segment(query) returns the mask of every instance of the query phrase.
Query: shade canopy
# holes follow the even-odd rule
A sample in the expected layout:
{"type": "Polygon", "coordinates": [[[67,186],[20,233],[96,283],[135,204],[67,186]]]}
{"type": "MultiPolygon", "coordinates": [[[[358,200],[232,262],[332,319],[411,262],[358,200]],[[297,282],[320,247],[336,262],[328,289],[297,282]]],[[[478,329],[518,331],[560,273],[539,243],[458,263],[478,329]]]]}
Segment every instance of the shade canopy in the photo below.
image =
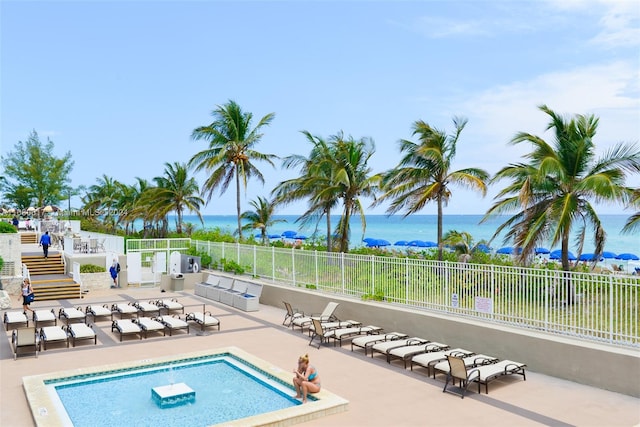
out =
{"type": "MultiPolygon", "coordinates": [[[[562,255],[562,251],[560,250],[555,250],[550,253],[550,257],[548,257],[552,260],[557,260],[561,259],[562,255]]],[[[568,260],[573,261],[577,260],[576,256],[571,252],[569,250],[568,255],[568,260]]]]}
{"type": "Polygon", "coordinates": [[[609,251],[605,251],[602,253],[602,257],[606,259],[609,259],[616,258],[617,254],[609,251]]]}
{"type": "Polygon", "coordinates": [[[268,237],[270,239],[277,239],[283,237],[279,234],[269,234],[268,237]]]}
{"type": "Polygon", "coordinates": [[[492,250],[491,249],[488,245],[484,244],[478,244],[475,248],[476,251],[485,252],[483,253],[488,253],[492,250]]]}
{"type": "Polygon", "coordinates": [[[504,247],[497,250],[496,253],[501,254],[511,254],[518,253],[518,254],[522,252],[522,249],[520,248],[508,247],[504,247]]]}
{"type": "Polygon", "coordinates": [[[284,231],[281,236],[285,238],[293,238],[297,235],[297,231],[291,230],[286,230],[288,231],[284,231]]]}
{"type": "Polygon", "coordinates": [[[638,255],[631,253],[623,253],[616,256],[615,259],[624,260],[628,261],[629,260],[640,260],[640,256],[639,258],[638,255]]]}
{"type": "Polygon", "coordinates": [[[593,253],[584,253],[580,255],[579,260],[582,261],[601,261],[604,259],[601,257],[595,257],[597,256],[593,253]]]}
{"type": "Polygon", "coordinates": [[[550,250],[546,248],[542,247],[537,247],[535,250],[535,254],[549,254],[550,252],[550,250]]]}
{"type": "Polygon", "coordinates": [[[378,239],[375,238],[369,237],[368,238],[364,238],[363,241],[363,242],[367,243],[374,242],[378,239]]]}
{"type": "Polygon", "coordinates": [[[394,245],[399,246],[407,246],[409,242],[405,240],[399,240],[394,243],[394,245]]]}

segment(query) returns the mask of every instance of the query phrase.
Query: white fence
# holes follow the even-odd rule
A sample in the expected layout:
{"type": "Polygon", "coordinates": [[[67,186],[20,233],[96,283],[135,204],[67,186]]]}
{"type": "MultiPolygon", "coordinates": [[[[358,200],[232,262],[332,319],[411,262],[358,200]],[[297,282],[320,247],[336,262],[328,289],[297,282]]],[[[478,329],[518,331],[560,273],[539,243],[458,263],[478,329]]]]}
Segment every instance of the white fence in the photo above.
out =
{"type": "Polygon", "coordinates": [[[195,246],[197,251],[209,254],[218,268],[230,262],[245,269],[245,273],[283,284],[347,296],[388,302],[450,315],[469,318],[557,335],[575,337],[592,341],[634,348],[640,347],[640,277],[628,275],[596,274],[482,264],[456,263],[416,259],[335,253],[213,242],[194,241],[188,242],[183,239],[170,239],[155,243],[151,240],[127,241],[128,250],[160,249],[184,251],[188,246],[195,246]]]}

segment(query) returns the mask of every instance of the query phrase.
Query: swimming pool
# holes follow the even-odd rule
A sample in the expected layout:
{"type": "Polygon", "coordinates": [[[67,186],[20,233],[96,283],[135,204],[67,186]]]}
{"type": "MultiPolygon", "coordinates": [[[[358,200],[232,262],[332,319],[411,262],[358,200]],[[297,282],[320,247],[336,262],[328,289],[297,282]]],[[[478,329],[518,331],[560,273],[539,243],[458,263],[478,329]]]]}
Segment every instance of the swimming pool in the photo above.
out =
{"type": "Polygon", "coordinates": [[[269,425],[284,423],[291,424],[346,410],[347,401],[324,390],[314,396],[316,400],[303,405],[291,397],[294,393],[289,383],[291,377],[288,373],[237,348],[232,347],[211,352],[200,352],[84,370],[76,370],[23,378],[26,393],[36,423],[40,426],[65,426],[178,425],[203,426],[219,424],[230,425],[269,425]],[[195,402],[161,408],[152,397],[151,389],[155,387],[183,383],[195,391],[195,402]],[[238,390],[252,390],[244,394],[238,390]]]}

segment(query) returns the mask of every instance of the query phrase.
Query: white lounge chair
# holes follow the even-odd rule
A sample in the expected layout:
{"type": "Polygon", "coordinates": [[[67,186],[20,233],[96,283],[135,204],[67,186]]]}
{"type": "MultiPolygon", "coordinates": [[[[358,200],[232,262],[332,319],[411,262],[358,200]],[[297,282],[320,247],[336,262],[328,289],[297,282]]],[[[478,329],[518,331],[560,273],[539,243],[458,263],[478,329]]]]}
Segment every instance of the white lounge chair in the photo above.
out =
{"type": "Polygon", "coordinates": [[[14,354],[14,359],[16,361],[19,350],[30,349],[32,346],[35,353],[36,359],[40,349],[40,345],[36,330],[34,327],[26,327],[24,328],[20,328],[13,330],[11,343],[12,342],[14,354]]]}
{"type": "Polygon", "coordinates": [[[397,332],[384,333],[386,334],[363,336],[352,339],[351,344],[351,352],[356,347],[363,348],[366,356],[369,349],[375,344],[379,342],[392,341],[406,338],[409,336],[403,333],[397,332]]]}
{"type": "Polygon", "coordinates": [[[384,355],[389,363],[389,351],[395,348],[417,345],[426,344],[430,341],[419,337],[413,337],[409,338],[392,341],[379,342],[371,346],[371,357],[374,357],[374,353],[380,353],[384,355]]]}
{"type": "Polygon", "coordinates": [[[86,313],[80,309],[76,308],[60,308],[58,317],[62,320],[63,318],[68,326],[72,321],[81,321],[82,323],[86,323],[86,313]]]}
{"type": "Polygon", "coordinates": [[[112,324],[111,331],[117,330],[120,335],[120,340],[121,342],[124,335],[133,335],[138,334],[140,339],[142,339],[142,331],[141,327],[130,319],[112,319],[112,324]]]}
{"type": "Polygon", "coordinates": [[[5,311],[3,317],[7,332],[9,329],[10,325],[17,324],[24,324],[23,327],[28,327],[29,320],[26,314],[22,311],[5,311]]]}
{"type": "Polygon", "coordinates": [[[121,319],[122,319],[124,315],[138,315],[138,308],[134,306],[131,304],[119,304],[117,303],[112,305],[111,310],[112,308],[112,322],[113,320],[113,314],[118,313],[121,319]]]}
{"type": "Polygon", "coordinates": [[[97,342],[97,335],[91,326],[87,325],[83,323],[72,323],[67,326],[69,335],[74,348],[77,340],[84,340],[93,339],[96,346],[97,342]]]}
{"type": "Polygon", "coordinates": [[[294,319],[306,316],[303,314],[305,313],[293,308],[290,303],[283,301],[284,304],[287,312],[286,311],[285,317],[282,324],[288,327],[294,319]]]}
{"type": "Polygon", "coordinates": [[[66,342],[66,347],[69,348],[69,343],[68,334],[64,327],[60,326],[47,326],[41,328],[39,333],[40,337],[40,340],[43,344],[43,349],[46,350],[47,348],[47,344],[58,342],[66,342]]]}
{"type": "Polygon", "coordinates": [[[154,319],[164,324],[169,330],[171,337],[173,330],[186,329],[187,334],[189,334],[189,324],[185,321],[177,317],[172,316],[168,315],[162,315],[154,319]]]}
{"type": "Polygon", "coordinates": [[[201,326],[201,330],[204,331],[205,327],[217,327],[218,330],[220,330],[220,320],[212,315],[212,312],[207,311],[203,313],[197,312],[188,313],[186,317],[186,321],[194,321],[201,326]]]}
{"type": "Polygon", "coordinates": [[[160,308],[158,305],[148,302],[134,302],[132,305],[138,309],[143,315],[144,316],[148,316],[159,315],[160,313],[160,308]]]}
{"type": "Polygon", "coordinates": [[[39,324],[44,323],[53,322],[54,325],[57,325],[57,318],[54,309],[49,310],[34,310],[33,315],[33,319],[35,327],[38,328],[39,324]]]}
{"type": "Polygon", "coordinates": [[[338,341],[338,345],[342,347],[342,340],[355,337],[361,335],[367,335],[380,334],[383,328],[377,326],[371,325],[365,326],[353,326],[344,328],[340,328],[331,330],[334,340],[338,341]]]}
{"type": "Polygon", "coordinates": [[[445,350],[449,348],[449,346],[445,344],[434,342],[428,342],[428,343],[417,345],[411,345],[400,347],[395,347],[388,351],[387,356],[387,362],[390,363],[395,359],[402,359],[404,364],[404,368],[407,369],[407,362],[410,361],[413,356],[423,353],[436,352],[445,350]]]}
{"type": "MultiPolygon", "coordinates": [[[[498,358],[482,354],[473,354],[465,357],[456,357],[458,358],[463,360],[465,364],[468,368],[477,367],[482,365],[486,365],[498,362],[498,358]]],[[[449,374],[450,364],[446,360],[433,365],[431,371],[434,379],[438,373],[449,374]]],[[[457,356],[447,356],[447,360],[449,357],[455,357],[457,356]]]]}
{"type": "Polygon", "coordinates": [[[339,304],[335,302],[329,302],[321,314],[312,314],[307,316],[301,317],[297,317],[291,321],[291,326],[293,330],[296,327],[300,327],[302,333],[305,329],[303,328],[308,327],[312,324],[312,320],[315,318],[322,322],[329,322],[338,320],[334,314],[339,304]]]}
{"type": "Polygon", "coordinates": [[[465,359],[453,356],[447,356],[447,363],[449,367],[443,392],[453,392],[447,389],[450,379],[455,384],[456,378],[459,382],[461,390],[461,398],[464,398],[464,394],[470,383],[474,382],[478,382],[478,393],[481,393],[481,385],[484,384],[486,393],[488,395],[488,384],[489,382],[502,376],[515,374],[522,375],[526,382],[525,364],[508,360],[504,360],[499,362],[487,365],[482,365],[469,370],[465,359]]]}
{"type": "Polygon", "coordinates": [[[138,324],[144,333],[144,337],[147,338],[149,331],[154,332],[162,332],[164,337],[166,334],[166,329],[165,325],[151,318],[147,317],[140,317],[131,321],[138,324]]]}
{"type": "Polygon", "coordinates": [[[155,304],[161,308],[166,310],[168,314],[169,313],[175,311],[179,311],[184,314],[184,305],[178,302],[177,299],[162,299],[160,300],[155,301],[155,304]]]}
{"type": "Polygon", "coordinates": [[[431,376],[431,370],[434,365],[442,361],[445,361],[448,355],[460,357],[465,357],[473,355],[474,352],[459,348],[443,351],[439,351],[419,354],[415,355],[411,358],[410,369],[413,370],[413,366],[416,365],[421,366],[427,369],[427,375],[431,376]]]}
{"type": "Polygon", "coordinates": [[[87,316],[92,316],[94,324],[98,318],[103,317],[107,317],[111,318],[113,313],[110,307],[106,304],[102,306],[96,305],[90,305],[85,308],[85,313],[86,311],[87,316]]]}

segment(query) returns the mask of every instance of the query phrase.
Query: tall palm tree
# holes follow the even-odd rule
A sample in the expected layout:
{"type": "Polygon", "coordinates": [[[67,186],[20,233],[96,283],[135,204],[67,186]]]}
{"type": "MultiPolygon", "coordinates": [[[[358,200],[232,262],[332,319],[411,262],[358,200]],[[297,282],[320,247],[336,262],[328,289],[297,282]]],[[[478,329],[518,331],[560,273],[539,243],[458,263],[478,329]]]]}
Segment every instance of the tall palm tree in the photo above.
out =
{"type": "Polygon", "coordinates": [[[506,240],[512,239],[515,245],[522,249],[521,260],[525,260],[534,250],[536,246],[550,243],[554,245],[561,243],[563,269],[568,271],[570,267],[568,256],[571,233],[577,228],[577,250],[581,254],[587,226],[594,231],[594,243],[596,256],[603,252],[607,235],[591,202],[625,203],[629,200],[630,190],[624,186],[626,172],[640,172],[640,153],[635,145],[617,144],[596,160],[594,139],[599,121],[594,115],[579,115],[567,120],[544,105],[538,108],[550,117],[547,129],[554,131],[554,139],[550,143],[537,136],[521,132],[512,139],[511,144],[530,143],[533,147],[532,151],[524,156],[529,162],[509,165],[498,172],[492,180],[510,179],[511,183],[498,194],[499,199],[487,212],[485,219],[494,214],[516,213],[498,228],[494,237],[507,229],[506,240]]]}
{"type": "Polygon", "coordinates": [[[188,172],[187,165],[175,161],[173,164],[165,163],[165,168],[164,175],[159,177],[154,178],[157,188],[154,193],[155,199],[153,205],[154,208],[166,213],[172,212],[176,212],[176,233],[182,234],[183,213],[185,209],[196,213],[202,224],[204,224],[202,216],[200,212],[200,207],[204,204],[204,200],[198,196],[199,186],[194,178],[188,176],[188,172]]]}
{"type": "Polygon", "coordinates": [[[636,188],[632,192],[631,200],[629,204],[631,208],[635,207],[637,209],[635,213],[630,216],[626,222],[622,230],[623,233],[630,233],[634,232],[640,228],[640,189],[636,188]]]}
{"type": "Polygon", "coordinates": [[[258,196],[256,199],[251,201],[250,204],[254,209],[253,211],[246,211],[242,213],[241,218],[249,222],[242,227],[246,231],[259,229],[261,234],[261,240],[263,245],[267,245],[267,229],[274,224],[286,221],[283,219],[275,219],[274,215],[276,204],[263,197],[258,196]]]}
{"type": "Polygon", "coordinates": [[[308,141],[313,145],[308,157],[297,155],[291,155],[283,158],[283,168],[300,167],[299,176],[279,183],[272,192],[276,203],[283,205],[299,200],[308,199],[308,208],[297,220],[303,225],[314,222],[318,223],[322,218],[326,217],[327,250],[331,252],[332,248],[331,210],[338,204],[338,192],[330,185],[333,168],[334,153],[331,146],[326,140],[307,131],[301,131],[308,141]]]}
{"type": "Polygon", "coordinates": [[[94,212],[103,212],[107,213],[103,217],[103,224],[113,231],[116,227],[118,219],[114,214],[115,208],[121,198],[122,192],[122,184],[114,178],[104,175],[96,179],[97,183],[89,187],[88,191],[83,199],[85,205],[85,209],[94,212]]]}
{"type": "Polygon", "coordinates": [[[207,204],[211,199],[213,193],[219,186],[221,194],[226,191],[231,181],[235,179],[236,187],[236,200],[238,231],[238,238],[242,239],[241,208],[240,197],[242,185],[246,191],[248,179],[254,177],[264,184],[264,177],[251,161],[265,161],[274,167],[273,159],[278,157],[272,154],[264,154],[253,149],[263,136],[261,129],[271,123],[276,114],[270,113],[261,118],[255,128],[251,128],[253,114],[243,111],[235,101],[229,100],[225,105],[219,106],[212,112],[214,120],[211,124],[194,129],[191,136],[195,140],[205,140],[209,144],[208,148],[197,153],[190,159],[189,166],[194,167],[196,172],[203,170],[210,173],[202,188],[202,194],[207,196],[207,204]]]}
{"type": "Polygon", "coordinates": [[[424,209],[427,203],[435,201],[437,205],[437,225],[438,259],[442,261],[443,241],[443,207],[447,205],[451,197],[451,186],[454,184],[479,191],[484,197],[486,193],[486,181],[490,178],[487,171],[477,168],[466,168],[453,171],[452,164],[456,154],[458,141],[467,122],[464,118],[454,117],[455,132],[448,136],[444,131],[438,130],[421,120],[413,123],[413,135],[418,137],[418,143],[403,139],[399,143],[399,148],[403,156],[397,167],[380,175],[380,186],[384,194],[374,204],[388,200],[392,201],[386,213],[393,214],[405,209],[404,217],[424,209]]]}

